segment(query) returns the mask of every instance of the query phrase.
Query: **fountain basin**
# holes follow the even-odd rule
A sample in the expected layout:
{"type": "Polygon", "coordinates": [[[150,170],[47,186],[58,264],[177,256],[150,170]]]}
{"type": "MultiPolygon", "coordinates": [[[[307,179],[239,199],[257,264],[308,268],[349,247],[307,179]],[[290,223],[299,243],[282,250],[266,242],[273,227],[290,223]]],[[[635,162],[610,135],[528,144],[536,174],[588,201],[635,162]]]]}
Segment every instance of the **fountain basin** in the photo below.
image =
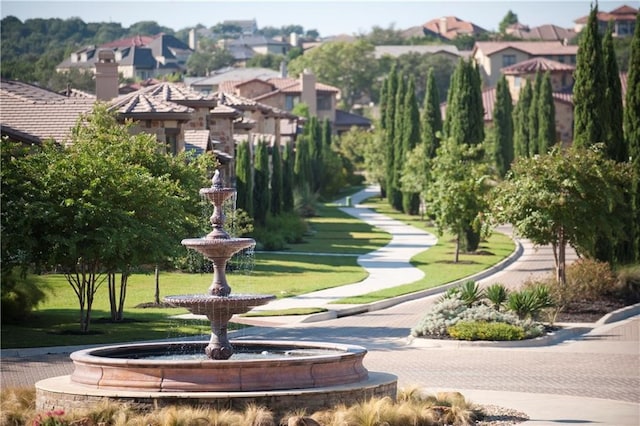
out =
{"type": "Polygon", "coordinates": [[[255,294],[249,295],[235,294],[227,296],[218,296],[207,294],[190,294],[188,295],[177,295],[164,297],[164,301],[176,307],[184,307],[194,314],[199,315],[206,315],[212,318],[216,313],[221,316],[246,313],[252,308],[258,306],[263,305],[276,298],[274,295],[261,295],[255,294]]]}
{"type": "Polygon", "coordinates": [[[203,353],[207,342],[179,342],[134,344],[102,347],[78,351],[71,354],[75,369],[71,376],[72,382],[99,389],[108,389],[165,392],[210,392],[251,391],[304,389],[356,383],[367,379],[368,373],[362,362],[367,350],[358,346],[323,343],[308,343],[277,341],[247,341],[237,340],[232,343],[237,354],[270,352],[283,355],[263,358],[221,360],[180,358],[159,360],[155,355],[185,352],[192,353],[203,353]]]}
{"type": "Polygon", "coordinates": [[[221,258],[228,259],[241,250],[255,246],[255,240],[248,238],[226,238],[221,236],[215,237],[216,233],[214,229],[207,237],[183,239],[180,244],[197,251],[209,259],[221,258]]]}

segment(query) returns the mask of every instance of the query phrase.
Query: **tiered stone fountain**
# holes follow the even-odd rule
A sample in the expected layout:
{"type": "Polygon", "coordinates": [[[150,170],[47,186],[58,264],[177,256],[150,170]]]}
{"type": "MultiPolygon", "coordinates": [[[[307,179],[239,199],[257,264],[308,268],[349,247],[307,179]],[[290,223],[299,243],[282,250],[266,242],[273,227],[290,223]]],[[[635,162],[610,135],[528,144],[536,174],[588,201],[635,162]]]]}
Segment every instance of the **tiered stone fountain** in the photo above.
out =
{"type": "Polygon", "coordinates": [[[36,407],[41,410],[86,408],[105,398],[147,408],[175,404],[206,405],[222,408],[240,408],[249,403],[265,405],[279,415],[299,407],[311,410],[328,408],[334,404],[355,402],[375,396],[396,396],[397,378],[391,374],[369,372],[362,364],[366,351],[363,347],[319,342],[304,342],[243,340],[229,341],[226,327],[233,315],[244,313],[273,299],[271,295],[232,295],[225,273],[228,260],[237,252],[255,245],[255,240],[248,238],[232,238],[224,230],[223,202],[235,194],[234,188],[224,188],[222,176],[216,171],[210,188],[204,188],[199,192],[214,205],[211,221],[214,229],[206,237],[182,240],[182,244],[199,252],[213,263],[214,273],[213,281],[206,294],[167,296],[165,301],[175,306],[184,307],[194,314],[205,315],[211,323],[211,336],[209,342],[193,341],[165,341],[158,343],[126,344],[80,350],[70,354],[75,368],[72,374],[43,380],[36,384],[36,407]]]}

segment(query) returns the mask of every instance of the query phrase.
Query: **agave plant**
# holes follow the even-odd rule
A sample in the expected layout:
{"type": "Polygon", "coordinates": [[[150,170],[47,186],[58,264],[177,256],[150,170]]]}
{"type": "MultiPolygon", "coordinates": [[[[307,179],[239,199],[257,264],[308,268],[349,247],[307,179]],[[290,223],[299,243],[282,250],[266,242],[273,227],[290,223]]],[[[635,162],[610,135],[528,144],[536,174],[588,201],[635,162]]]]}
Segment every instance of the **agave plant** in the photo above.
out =
{"type": "Polygon", "coordinates": [[[479,301],[484,297],[484,292],[475,281],[469,280],[462,284],[460,288],[460,294],[461,298],[468,307],[470,307],[479,301]]]}
{"type": "Polygon", "coordinates": [[[509,292],[505,286],[499,283],[495,283],[485,289],[484,295],[491,303],[494,309],[499,310],[504,305],[508,298],[509,292]]]}

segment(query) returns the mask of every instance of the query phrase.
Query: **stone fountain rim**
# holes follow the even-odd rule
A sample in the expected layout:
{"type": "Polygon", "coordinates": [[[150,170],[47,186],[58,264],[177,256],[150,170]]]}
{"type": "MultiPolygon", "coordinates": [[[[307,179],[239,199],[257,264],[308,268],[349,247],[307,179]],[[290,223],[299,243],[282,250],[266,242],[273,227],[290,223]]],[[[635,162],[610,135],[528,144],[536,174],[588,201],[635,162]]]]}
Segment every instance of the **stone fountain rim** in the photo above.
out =
{"type": "Polygon", "coordinates": [[[208,359],[194,360],[150,360],[130,358],[112,358],[95,353],[104,351],[115,352],[122,350],[154,348],[167,348],[173,346],[206,346],[208,342],[201,340],[178,341],[174,340],[169,342],[155,342],[108,345],[78,350],[71,353],[70,358],[75,363],[98,363],[107,366],[127,366],[154,367],[159,368],[166,367],[190,369],[199,365],[222,365],[232,367],[247,366],[265,364],[271,364],[276,365],[283,362],[292,363],[300,362],[307,363],[319,361],[329,361],[347,357],[363,357],[368,352],[366,348],[356,345],[312,341],[260,340],[232,340],[231,342],[235,347],[250,346],[279,347],[293,347],[297,349],[320,349],[335,350],[335,353],[300,356],[290,356],[265,359],[221,360],[208,359]]]}

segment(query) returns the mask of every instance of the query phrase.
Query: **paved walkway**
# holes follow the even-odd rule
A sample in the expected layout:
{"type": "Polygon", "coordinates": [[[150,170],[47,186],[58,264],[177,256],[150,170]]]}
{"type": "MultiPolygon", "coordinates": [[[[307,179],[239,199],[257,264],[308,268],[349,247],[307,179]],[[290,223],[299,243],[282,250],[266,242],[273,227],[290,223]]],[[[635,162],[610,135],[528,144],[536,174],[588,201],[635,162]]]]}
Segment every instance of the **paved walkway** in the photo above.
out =
{"type": "MultiPolygon", "coordinates": [[[[397,375],[399,388],[418,386],[429,390],[457,390],[473,402],[504,406],[522,411],[532,419],[525,425],[591,424],[618,426],[640,426],[640,318],[638,306],[597,323],[583,325],[582,332],[559,341],[547,340],[534,347],[519,345],[496,347],[479,344],[408,338],[409,332],[439,296],[435,293],[412,300],[396,300],[393,306],[374,305],[369,312],[307,323],[280,317],[261,319],[259,325],[233,333],[234,339],[257,339],[263,338],[283,340],[327,341],[362,345],[368,349],[364,365],[371,371],[383,371],[397,375]]],[[[76,348],[44,348],[1,352],[1,386],[30,386],[40,379],[69,374],[73,368],[67,354],[76,348]]],[[[503,269],[479,281],[484,284],[498,281],[516,287],[530,277],[551,272],[553,260],[550,250],[543,249],[535,250],[527,241],[522,241],[522,251],[513,263],[503,265],[503,269]]]]}

